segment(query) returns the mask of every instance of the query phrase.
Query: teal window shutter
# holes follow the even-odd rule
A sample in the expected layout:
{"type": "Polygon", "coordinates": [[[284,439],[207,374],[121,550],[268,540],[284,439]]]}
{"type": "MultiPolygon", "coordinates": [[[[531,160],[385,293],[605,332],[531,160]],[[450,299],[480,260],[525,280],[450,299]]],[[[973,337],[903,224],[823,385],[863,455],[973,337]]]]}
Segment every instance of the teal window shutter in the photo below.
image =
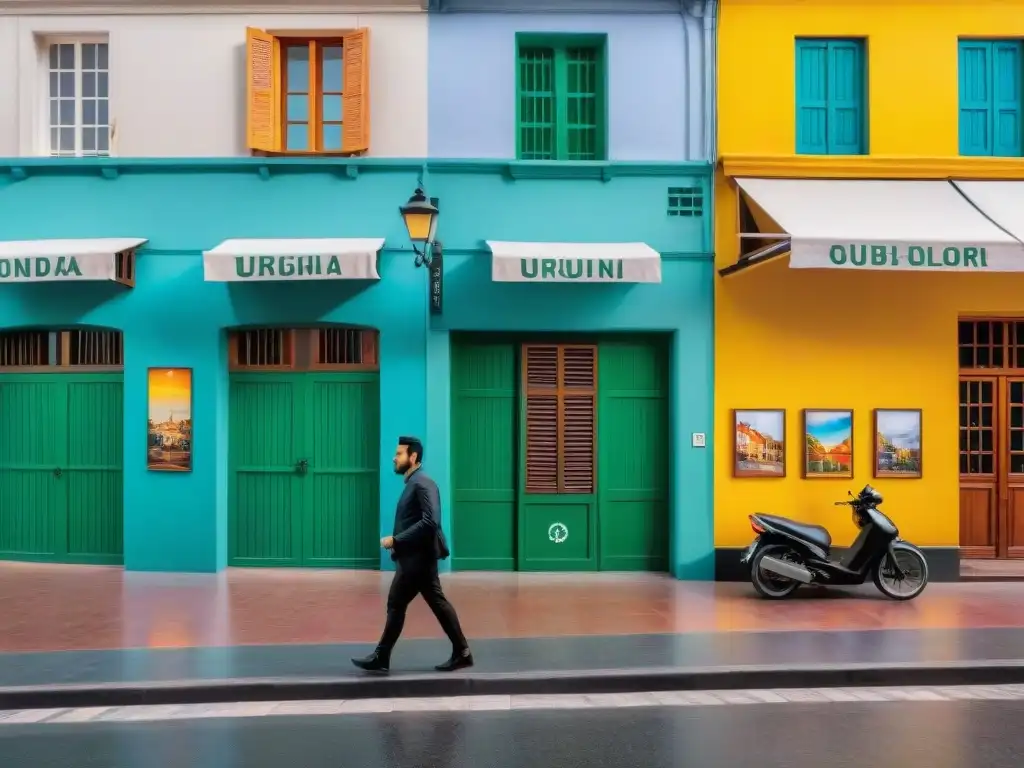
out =
{"type": "Polygon", "coordinates": [[[853,155],[866,153],[867,92],[864,47],[862,40],[835,40],[804,38],[796,40],[796,153],[801,154],[833,154],[853,155]]]}
{"type": "Polygon", "coordinates": [[[1021,81],[1022,41],[1006,40],[993,41],[979,40],[961,40],[959,44],[959,146],[961,155],[1014,157],[1022,155],[1021,106],[1022,94],[1021,81]]]}
{"type": "Polygon", "coordinates": [[[796,133],[798,154],[828,154],[827,142],[828,104],[828,52],[827,41],[814,39],[798,39],[796,50],[796,133]]]}
{"type": "Polygon", "coordinates": [[[828,154],[853,155],[864,153],[865,114],[864,105],[865,86],[863,52],[863,46],[859,40],[833,41],[828,43],[828,86],[829,90],[828,113],[828,154]]]}
{"type": "Polygon", "coordinates": [[[993,94],[993,155],[1002,157],[1021,156],[1021,89],[1022,45],[1021,41],[1006,40],[993,43],[993,71],[994,75],[993,94]]]}

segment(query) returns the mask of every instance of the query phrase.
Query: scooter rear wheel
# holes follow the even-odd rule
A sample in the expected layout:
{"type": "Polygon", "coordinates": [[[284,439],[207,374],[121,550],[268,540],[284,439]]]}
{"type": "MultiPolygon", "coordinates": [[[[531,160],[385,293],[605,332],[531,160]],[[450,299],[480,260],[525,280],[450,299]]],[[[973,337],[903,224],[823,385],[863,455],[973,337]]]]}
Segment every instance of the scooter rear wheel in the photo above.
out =
{"type": "Polygon", "coordinates": [[[800,585],[800,582],[772,573],[761,568],[761,562],[765,556],[770,556],[794,562],[800,562],[796,553],[790,548],[784,545],[772,544],[761,548],[755,556],[751,564],[751,582],[758,594],[767,599],[779,600],[789,598],[800,585]]]}

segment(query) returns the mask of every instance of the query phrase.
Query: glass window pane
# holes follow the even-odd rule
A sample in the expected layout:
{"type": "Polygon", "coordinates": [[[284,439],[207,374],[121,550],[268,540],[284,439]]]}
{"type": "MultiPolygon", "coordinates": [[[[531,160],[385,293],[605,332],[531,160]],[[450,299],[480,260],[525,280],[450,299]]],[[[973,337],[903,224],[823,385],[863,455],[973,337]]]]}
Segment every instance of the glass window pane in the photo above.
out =
{"type": "Polygon", "coordinates": [[[75,76],[73,72],[63,72],[59,74],[59,84],[57,94],[63,97],[75,97],[75,76]]]}
{"type": "Polygon", "coordinates": [[[52,71],[59,67],[58,46],[52,43],[49,47],[49,67],[52,71]]]}
{"type": "Polygon", "coordinates": [[[71,126],[75,125],[75,102],[70,99],[61,99],[59,103],[59,124],[63,126],[71,126]]]}
{"type": "Polygon", "coordinates": [[[82,74],[82,95],[85,97],[95,97],[96,93],[96,73],[87,72],[82,74]]]}
{"type": "Polygon", "coordinates": [[[98,74],[98,96],[106,98],[108,95],[108,75],[105,71],[98,74]]]}
{"type": "Polygon", "coordinates": [[[82,131],[82,148],[83,152],[94,152],[96,148],[96,142],[95,144],[96,134],[95,129],[91,128],[84,128],[82,131]]]}
{"type": "Polygon", "coordinates": [[[63,70],[71,70],[75,69],[74,44],[58,44],[59,54],[59,68],[63,70]]]}
{"type": "Polygon", "coordinates": [[[322,97],[323,104],[322,107],[322,120],[325,122],[342,122],[342,96],[329,95],[322,97]]]}
{"type": "Polygon", "coordinates": [[[57,128],[51,128],[50,133],[50,146],[51,152],[55,152],[59,150],[59,134],[57,128]]]}
{"type": "Polygon", "coordinates": [[[98,115],[97,124],[103,126],[109,126],[108,100],[104,99],[100,99],[98,102],[98,115]]]}
{"type": "Polygon", "coordinates": [[[286,93],[307,93],[309,85],[309,51],[308,46],[292,46],[287,48],[286,87],[286,93]]]}
{"type": "Polygon", "coordinates": [[[59,132],[60,134],[60,138],[59,149],[64,152],[73,152],[75,149],[75,128],[65,128],[61,127],[59,132]]]}
{"type": "Polygon", "coordinates": [[[325,92],[341,92],[343,88],[342,53],[342,48],[339,46],[331,46],[323,48],[322,80],[323,84],[322,90],[325,92]]]}
{"type": "Polygon", "coordinates": [[[109,129],[106,127],[97,128],[97,150],[100,152],[105,153],[109,151],[109,129]]]}
{"type": "Polygon", "coordinates": [[[49,76],[49,95],[52,97],[57,97],[59,92],[59,75],[55,72],[51,72],[49,76]]]}
{"type": "Polygon", "coordinates": [[[82,125],[96,125],[97,109],[97,104],[96,100],[86,99],[82,103],[83,108],[82,121],[82,125]]]}
{"type": "Polygon", "coordinates": [[[96,68],[97,60],[96,44],[82,44],[82,65],[83,69],[91,70],[96,68]]]}
{"type": "Polygon", "coordinates": [[[340,151],[342,148],[342,126],[338,124],[329,124],[323,126],[322,137],[322,146],[324,151],[340,151]]]}
{"type": "Polygon", "coordinates": [[[98,44],[98,68],[102,70],[106,70],[109,68],[108,61],[108,43],[98,44]]]}
{"type": "Polygon", "coordinates": [[[308,142],[308,128],[307,124],[291,124],[287,126],[286,137],[286,149],[293,151],[305,151],[309,149],[308,142]]]}
{"type": "Polygon", "coordinates": [[[50,99],[49,104],[49,122],[50,126],[56,126],[59,122],[59,102],[55,99],[50,99]]]}
{"type": "Polygon", "coordinates": [[[286,120],[289,122],[307,122],[309,118],[309,96],[304,95],[291,95],[287,96],[287,110],[286,120]]]}

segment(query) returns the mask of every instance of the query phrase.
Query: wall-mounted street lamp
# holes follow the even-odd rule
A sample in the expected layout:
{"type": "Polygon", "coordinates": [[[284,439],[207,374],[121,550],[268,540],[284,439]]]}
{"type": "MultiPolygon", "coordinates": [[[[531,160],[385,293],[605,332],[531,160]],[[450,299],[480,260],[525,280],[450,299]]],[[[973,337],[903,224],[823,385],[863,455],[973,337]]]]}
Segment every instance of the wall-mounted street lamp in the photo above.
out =
{"type": "Polygon", "coordinates": [[[420,267],[424,265],[430,266],[432,259],[432,250],[435,243],[435,235],[439,210],[437,206],[425,196],[423,189],[418,187],[405,205],[400,207],[400,212],[404,220],[416,257],[415,266],[420,267]],[[422,252],[416,245],[422,245],[422,252]]]}

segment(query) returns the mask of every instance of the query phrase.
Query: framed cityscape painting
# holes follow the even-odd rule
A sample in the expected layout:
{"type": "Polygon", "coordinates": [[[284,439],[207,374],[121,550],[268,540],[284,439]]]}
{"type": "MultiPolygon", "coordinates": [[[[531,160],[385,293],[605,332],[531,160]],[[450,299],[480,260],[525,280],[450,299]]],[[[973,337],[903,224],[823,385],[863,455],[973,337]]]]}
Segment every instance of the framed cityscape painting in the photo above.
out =
{"type": "Polygon", "coordinates": [[[874,477],[905,478],[913,479],[922,477],[922,409],[874,409],[874,477]]]}
{"type": "Polygon", "coordinates": [[[192,370],[187,368],[149,368],[148,373],[147,402],[148,414],[147,469],[154,471],[187,472],[192,471],[192,370]]]}
{"type": "Polygon", "coordinates": [[[786,477],[785,451],[785,409],[737,409],[733,410],[734,438],[733,477],[786,477]]]}
{"type": "Polygon", "coordinates": [[[851,478],[853,474],[853,411],[849,409],[804,409],[803,415],[804,449],[803,474],[804,478],[851,478]]]}

